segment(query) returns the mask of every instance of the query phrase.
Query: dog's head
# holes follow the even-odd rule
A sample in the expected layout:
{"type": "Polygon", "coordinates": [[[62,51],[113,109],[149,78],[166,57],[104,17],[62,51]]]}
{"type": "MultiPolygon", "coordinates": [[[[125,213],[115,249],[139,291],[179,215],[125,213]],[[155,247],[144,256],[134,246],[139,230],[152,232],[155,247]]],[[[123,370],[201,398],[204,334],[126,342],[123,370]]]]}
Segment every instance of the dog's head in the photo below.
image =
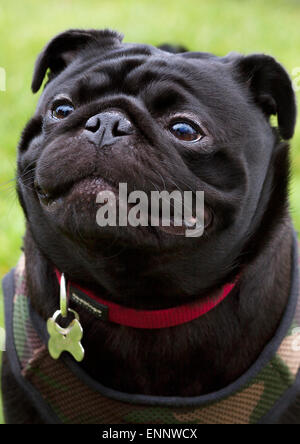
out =
{"type": "Polygon", "coordinates": [[[71,30],[54,37],[37,59],[32,85],[33,92],[39,91],[48,70],[48,80],[34,116],[24,130],[19,148],[18,173],[18,193],[33,237],[46,256],[62,270],[84,279],[96,279],[113,294],[117,292],[114,273],[124,274],[124,280],[131,280],[141,272],[144,292],[152,272],[160,291],[166,284],[165,276],[178,275],[183,283],[189,281],[188,290],[183,291],[183,284],[167,290],[176,294],[193,293],[215,284],[232,271],[246,243],[260,230],[267,230],[271,223],[270,210],[274,217],[282,215],[286,200],[287,146],[278,139],[289,139],[293,135],[296,116],[295,98],[290,79],[284,69],[271,57],[263,55],[243,56],[234,53],[222,58],[200,52],[175,54],[147,45],[122,43],[122,36],[116,32],[71,30]],[[180,236],[180,229],[157,227],[100,227],[96,222],[96,195],[103,190],[117,191],[119,183],[126,183],[129,191],[141,190],[148,194],[152,191],[205,191],[205,233],[199,238],[180,236]],[[271,128],[270,115],[278,116],[278,129],[271,128]],[[113,263],[113,256],[121,260],[113,263]]]}

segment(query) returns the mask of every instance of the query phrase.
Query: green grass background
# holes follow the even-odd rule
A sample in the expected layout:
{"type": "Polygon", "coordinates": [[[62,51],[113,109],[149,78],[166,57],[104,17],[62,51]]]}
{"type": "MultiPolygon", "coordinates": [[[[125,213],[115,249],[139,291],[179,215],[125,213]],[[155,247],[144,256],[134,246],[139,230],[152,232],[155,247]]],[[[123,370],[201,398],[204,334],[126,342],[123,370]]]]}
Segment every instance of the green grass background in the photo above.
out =
{"type": "MultiPolygon", "coordinates": [[[[263,52],[275,56],[292,73],[293,68],[300,67],[300,0],[294,0],[145,0],[42,0],[11,0],[0,2],[0,67],[5,68],[7,76],[7,91],[0,93],[0,279],[15,264],[18,258],[24,230],[23,218],[14,191],[16,147],[19,135],[25,123],[33,112],[37,98],[31,94],[30,87],[32,71],[36,56],[47,41],[56,33],[71,27],[101,28],[108,27],[122,31],[125,35],[125,41],[158,44],[164,42],[172,42],[184,44],[192,50],[206,51],[222,55],[234,50],[242,53],[263,52]]],[[[300,129],[299,124],[292,145],[293,171],[291,189],[291,206],[296,228],[300,230],[300,129]]],[[[1,304],[2,296],[0,292],[0,327],[4,325],[1,304]]],[[[4,422],[0,412],[0,424],[4,422]]]]}

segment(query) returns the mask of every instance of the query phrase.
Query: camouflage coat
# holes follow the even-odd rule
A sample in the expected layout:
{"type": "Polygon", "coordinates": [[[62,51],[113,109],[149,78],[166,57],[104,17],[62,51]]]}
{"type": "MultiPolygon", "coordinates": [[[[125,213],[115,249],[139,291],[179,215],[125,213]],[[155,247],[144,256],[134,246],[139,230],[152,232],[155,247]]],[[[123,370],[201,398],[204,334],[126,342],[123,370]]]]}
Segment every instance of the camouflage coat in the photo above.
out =
{"type": "Polygon", "coordinates": [[[6,314],[7,352],[11,367],[17,380],[22,386],[46,422],[51,423],[110,424],[237,424],[270,423],[280,416],[299,392],[300,366],[300,304],[298,280],[298,262],[297,247],[295,242],[293,272],[290,299],[281,323],[274,337],[248,371],[232,384],[217,392],[211,394],[190,398],[132,395],[111,390],[94,381],[84,373],[70,356],[63,356],[58,360],[53,360],[48,353],[45,339],[34,321],[37,315],[32,313],[27,296],[25,273],[25,261],[23,256],[16,268],[4,279],[4,287],[6,314]]]}

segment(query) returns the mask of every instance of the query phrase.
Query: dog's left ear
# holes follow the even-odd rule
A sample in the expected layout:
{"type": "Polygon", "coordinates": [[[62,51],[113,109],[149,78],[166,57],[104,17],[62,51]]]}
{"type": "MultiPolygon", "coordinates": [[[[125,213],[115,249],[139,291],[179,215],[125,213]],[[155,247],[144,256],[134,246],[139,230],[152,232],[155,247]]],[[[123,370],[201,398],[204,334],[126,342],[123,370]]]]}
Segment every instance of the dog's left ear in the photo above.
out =
{"type": "Polygon", "coordinates": [[[291,80],[284,68],[272,57],[261,54],[246,56],[235,61],[238,71],[242,76],[242,80],[247,82],[256,103],[268,118],[272,115],[277,115],[278,121],[279,131],[282,138],[288,140],[293,136],[295,128],[297,111],[296,104],[296,99],[291,80]]]}
{"type": "Polygon", "coordinates": [[[123,39],[123,35],[109,29],[101,30],[91,30],[71,29],[55,36],[46,46],[40,54],[36,62],[32,83],[32,90],[35,94],[39,90],[43,82],[45,76],[48,69],[50,70],[50,75],[49,79],[53,78],[61,72],[79,55],[80,51],[84,50],[87,46],[98,45],[99,48],[103,48],[107,46],[112,46],[120,43],[123,39]]]}

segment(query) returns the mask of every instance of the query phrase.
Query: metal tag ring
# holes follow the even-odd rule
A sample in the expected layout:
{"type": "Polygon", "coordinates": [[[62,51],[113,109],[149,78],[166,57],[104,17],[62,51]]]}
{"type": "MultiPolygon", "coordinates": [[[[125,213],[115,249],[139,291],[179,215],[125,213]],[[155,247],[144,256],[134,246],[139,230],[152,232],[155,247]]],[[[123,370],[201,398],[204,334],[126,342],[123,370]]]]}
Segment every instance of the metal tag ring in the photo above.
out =
{"type": "Polygon", "coordinates": [[[64,274],[61,275],[60,288],[60,311],[63,318],[66,318],[68,314],[68,308],[67,289],[66,280],[64,274]]]}
{"type": "MultiPolygon", "coordinates": [[[[62,327],[56,322],[57,318],[61,315],[63,317],[64,317],[61,311],[62,310],[57,310],[54,314],[52,318],[55,323],[60,334],[65,335],[66,335],[70,332],[72,327],[72,322],[68,327],[64,328],[62,327]]],[[[71,313],[75,316],[73,317],[79,321],[79,317],[78,313],[74,310],[70,309],[68,309],[68,313],[71,313]]]]}

